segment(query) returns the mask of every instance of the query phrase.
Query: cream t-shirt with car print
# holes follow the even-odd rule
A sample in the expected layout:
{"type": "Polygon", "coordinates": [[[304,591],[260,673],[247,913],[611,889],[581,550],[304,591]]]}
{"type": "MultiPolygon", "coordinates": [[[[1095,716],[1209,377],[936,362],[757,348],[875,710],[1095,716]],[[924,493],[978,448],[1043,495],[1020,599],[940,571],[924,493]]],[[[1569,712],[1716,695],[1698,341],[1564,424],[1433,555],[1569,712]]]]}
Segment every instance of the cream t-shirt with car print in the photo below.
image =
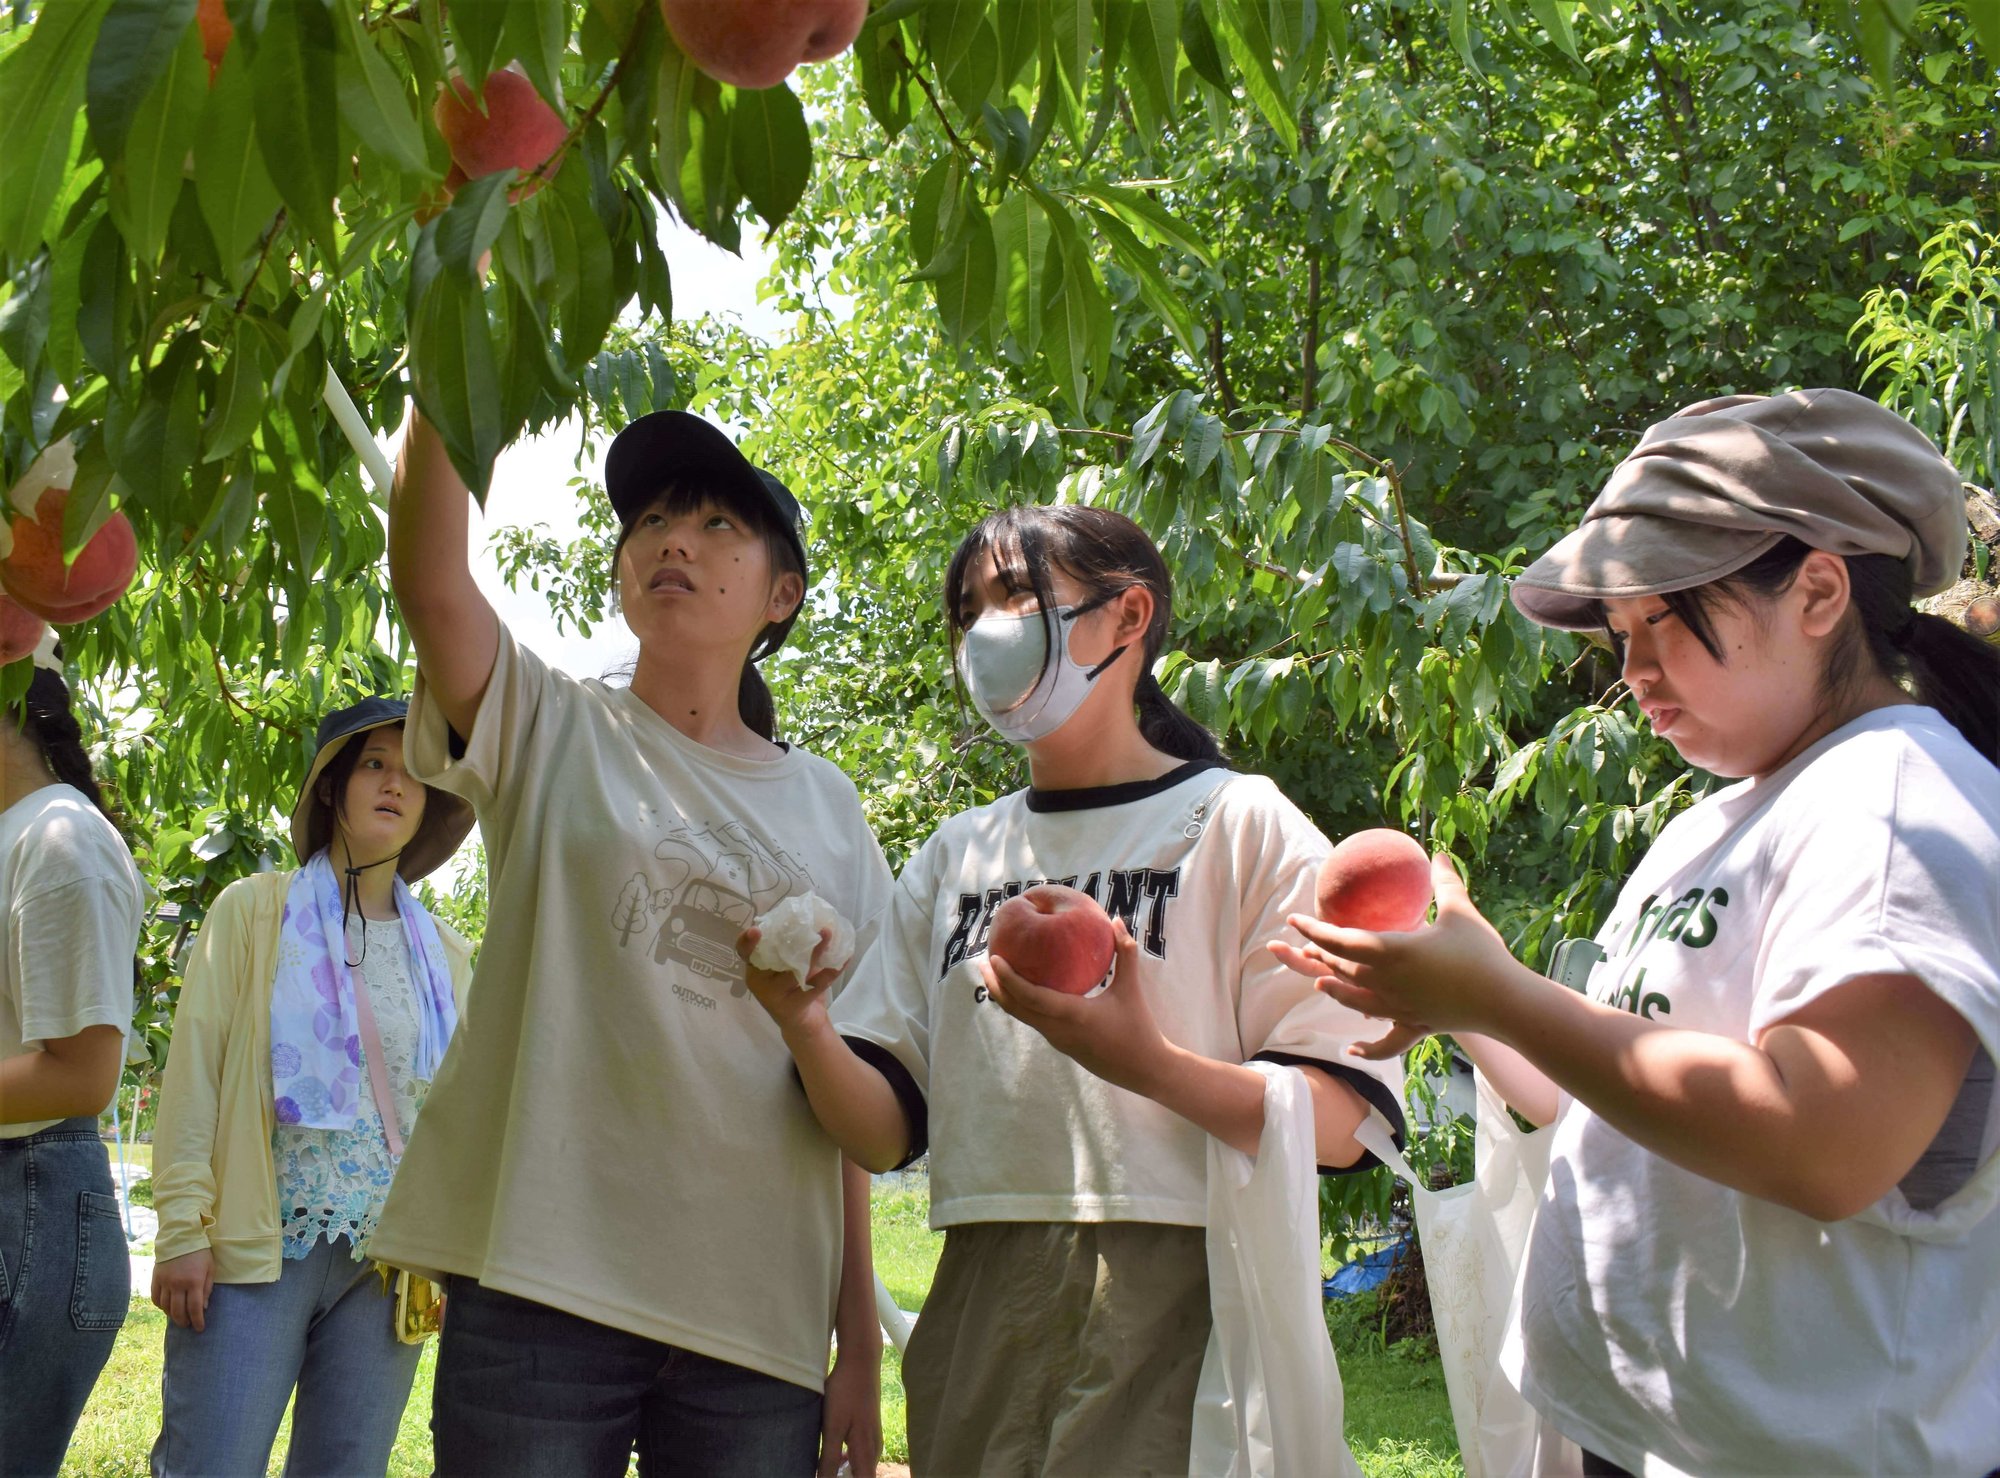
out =
{"type": "Polygon", "coordinates": [[[747,991],[733,941],[750,920],[790,894],[816,890],[856,926],[858,955],[874,936],[892,881],[851,782],[836,767],[797,748],[749,761],[692,742],[628,691],[553,671],[503,631],[493,674],[462,753],[419,676],[405,739],[413,774],[474,803],[489,858],[488,921],[468,1010],[441,1065],[369,1250],[376,1258],[423,1272],[471,1275],[486,1286],[818,1390],[824,1382],[841,1255],[840,1155],[809,1110],[776,1024],[747,991]]]}

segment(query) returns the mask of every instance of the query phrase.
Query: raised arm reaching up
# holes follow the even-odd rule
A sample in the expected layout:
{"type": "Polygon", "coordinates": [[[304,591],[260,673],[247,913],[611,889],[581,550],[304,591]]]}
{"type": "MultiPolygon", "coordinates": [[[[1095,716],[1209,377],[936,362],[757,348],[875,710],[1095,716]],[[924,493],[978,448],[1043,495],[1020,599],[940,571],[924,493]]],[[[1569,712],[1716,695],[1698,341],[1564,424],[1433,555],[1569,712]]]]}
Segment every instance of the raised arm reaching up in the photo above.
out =
{"type": "Polygon", "coordinates": [[[413,406],[391,494],[388,546],[391,584],[401,614],[415,643],[420,671],[434,701],[457,733],[468,738],[498,654],[499,617],[473,580],[467,557],[469,494],[435,430],[413,406]]]}

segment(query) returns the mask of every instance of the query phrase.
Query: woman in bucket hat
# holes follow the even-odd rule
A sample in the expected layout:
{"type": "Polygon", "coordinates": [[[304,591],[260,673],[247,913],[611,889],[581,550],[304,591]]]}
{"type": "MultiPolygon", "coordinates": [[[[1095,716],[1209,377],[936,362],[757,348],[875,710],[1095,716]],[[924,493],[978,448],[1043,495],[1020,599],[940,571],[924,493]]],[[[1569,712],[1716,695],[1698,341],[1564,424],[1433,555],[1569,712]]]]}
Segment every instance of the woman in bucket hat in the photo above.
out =
{"type": "Polygon", "coordinates": [[[614,559],[623,616],[640,646],[629,687],[574,679],[547,666],[505,631],[466,566],[468,495],[429,424],[412,419],[390,508],[390,575],[419,656],[409,751],[416,774],[473,801],[488,852],[490,920],[479,967],[479,1011],[446,1064],[376,1237],[380,1256],[446,1279],[451,1310],[440,1345],[432,1418],[441,1474],[624,1474],[635,1445],[647,1470],[761,1478],[872,1469],[878,1449],[880,1341],[868,1240],[868,1183],[813,1120],[777,1026],[748,993],[735,943],[752,920],[786,897],[814,891],[855,927],[858,954],[874,935],[892,883],[851,782],[834,765],[774,739],[773,710],[756,664],[785,641],[807,589],[798,502],[714,427],[691,415],[661,411],[626,426],[607,453],[604,484],[622,529],[614,559]]]}
{"type": "Polygon", "coordinates": [[[1526,571],[1512,591],[1517,607],[1544,625],[1609,634],[1642,712],[1688,762],[1734,783],[1673,818],[1635,869],[1595,944],[1602,956],[1578,995],[1516,963],[1441,856],[1436,926],[1407,935],[1371,935],[1294,920],[1315,942],[1291,960],[1338,999],[1401,1024],[1377,1052],[1431,1029],[1453,1032],[1518,1111],[1553,1128],[1551,1175],[1531,1233],[1503,1366],[1551,1427],[1583,1448],[1586,1473],[1985,1472],[2000,1464],[2000,1118],[1992,1067],[2000,1048],[2000,653],[1910,603],[1956,579],[1967,547],[1961,485],[1953,468],[1907,420],[1839,389],[1705,400],[1650,428],[1572,532],[1526,571]]]}
{"type": "Polygon", "coordinates": [[[162,1384],[162,1429],[151,1453],[153,1474],[260,1475],[296,1387],[287,1474],[384,1473],[421,1350],[400,1340],[387,1281],[364,1255],[400,1157],[458,1021],[470,975],[470,946],[426,911],[408,887],[451,857],[473,824],[469,806],[412,778],[403,763],[404,702],[372,697],[324,718],[291,818],[299,870],[241,878],[220,893],[198,932],[184,978],[155,1139],[156,1264],[151,1300],[169,1316],[162,1384]]]}
{"type": "Polygon", "coordinates": [[[56,1474],[97,1376],[109,1358],[129,1304],[129,1263],[97,1115],[111,1102],[123,1063],[123,1044],[132,1009],[133,957],[141,920],[141,884],[125,842],[106,809],[76,722],[53,635],[44,633],[22,698],[0,710],[0,1471],[25,1475],[56,1474]]]}

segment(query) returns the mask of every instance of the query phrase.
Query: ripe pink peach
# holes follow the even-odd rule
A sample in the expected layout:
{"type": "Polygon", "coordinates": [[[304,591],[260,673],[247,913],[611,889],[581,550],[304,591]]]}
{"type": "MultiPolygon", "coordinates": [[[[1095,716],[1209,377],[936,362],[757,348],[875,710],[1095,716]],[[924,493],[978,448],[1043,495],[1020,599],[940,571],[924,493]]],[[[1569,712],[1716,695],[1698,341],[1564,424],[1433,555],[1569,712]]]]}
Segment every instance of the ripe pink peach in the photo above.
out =
{"type": "Polygon", "coordinates": [[[1078,890],[1058,884],[1040,884],[1003,903],[995,913],[988,944],[989,954],[999,956],[1019,975],[1037,985],[1075,995],[1085,994],[1106,978],[1114,959],[1115,937],[1110,917],[1094,899],[1078,890]]]}
{"type": "Polygon", "coordinates": [[[196,17],[201,36],[211,87],[233,37],[233,24],[226,13],[225,0],[199,0],[196,17]]]}
{"type": "Polygon", "coordinates": [[[489,74],[478,98],[463,77],[454,75],[440,92],[434,108],[434,121],[449,150],[452,161],[467,179],[505,170],[534,171],[554,154],[567,136],[567,125],[524,75],[502,70],[489,74]]]}
{"type": "Polygon", "coordinates": [[[1380,827],[1356,832],[1337,845],[1320,867],[1316,891],[1316,913],[1324,921],[1338,926],[1380,932],[1406,932],[1421,927],[1432,900],[1431,862],[1423,847],[1406,833],[1380,827]]]}
{"type": "Polygon", "coordinates": [[[32,654],[46,628],[42,619],[4,596],[0,596],[0,668],[32,654]]]}
{"type": "Polygon", "coordinates": [[[113,512],[79,552],[74,563],[66,567],[63,558],[63,521],[68,488],[46,488],[37,500],[35,517],[15,516],[12,526],[14,549],[0,565],[0,584],[12,599],[33,614],[56,624],[73,624],[91,618],[117,601],[132,582],[137,562],[136,538],[131,524],[123,512],[113,512]]]}
{"type": "MultiPolygon", "coordinates": [[[[669,30],[682,51],[699,69],[716,79],[742,88],[759,89],[780,85],[798,65],[834,58],[851,45],[867,16],[869,0],[660,0],[660,10],[669,30]]],[[[1005,4],[1027,3],[1023,0],[1002,0],[1005,4]]]]}

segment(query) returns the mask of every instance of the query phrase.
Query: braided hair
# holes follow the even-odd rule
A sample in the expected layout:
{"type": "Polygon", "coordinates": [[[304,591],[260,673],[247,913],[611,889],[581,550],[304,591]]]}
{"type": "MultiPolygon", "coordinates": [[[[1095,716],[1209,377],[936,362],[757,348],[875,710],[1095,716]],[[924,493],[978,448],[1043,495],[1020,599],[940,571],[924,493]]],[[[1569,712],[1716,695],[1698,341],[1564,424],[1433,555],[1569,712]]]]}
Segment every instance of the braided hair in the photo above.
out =
{"type": "Polygon", "coordinates": [[[117,822],[97,781],[70,700],[69,690],[60,675],[50,669],[35,668],[28,690],[12,716],[22,733],[37,747],[55,778],[83,793],[116,828],[117,822]]]}

